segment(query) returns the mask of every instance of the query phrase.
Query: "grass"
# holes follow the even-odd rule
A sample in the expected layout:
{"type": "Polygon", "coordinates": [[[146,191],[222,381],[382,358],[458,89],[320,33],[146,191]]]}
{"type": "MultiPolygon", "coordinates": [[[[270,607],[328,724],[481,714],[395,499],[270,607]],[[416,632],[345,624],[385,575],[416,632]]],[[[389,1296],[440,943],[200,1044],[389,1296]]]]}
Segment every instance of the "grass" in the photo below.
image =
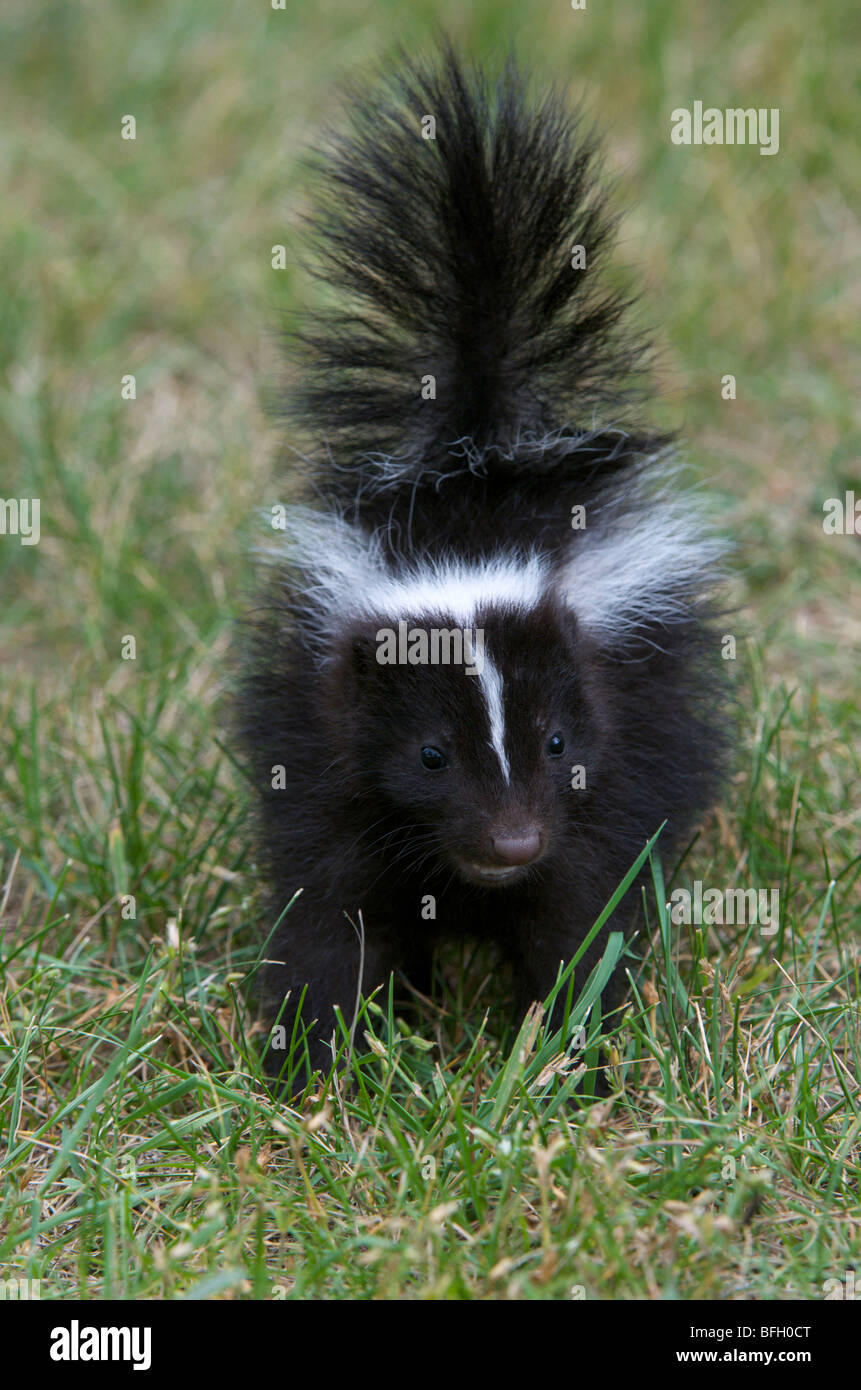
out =
{"type": "Polygon", "coordinates": [[[0,83],[14,117],[0,137],[0,496],[41,498],[40,544],[0,536],[0,728],[0,1150],[0,1278],[40,1278],[42,1297],[812,1299],[859,1263],[861,1147],[859,963],[858,537],[824,535],[821,504],[857,479],[858,153],[854,7],[836,0],[811,15],[799,0],[697,10],[673,2],[518,13],[496,3],[324,4],[278,12],[222,1],[66,5],[7,0],[0,23],[0,83]],[[321,1085],[296,1112],[272,1101],[259,1079],[257,1029],[245,999],[263,925],[241,779],[219,734],[232,622],[250,591],[249,518],[289,480],[290,455],[263,409],[281,385],[273,329],[312,292],[296,269],[270,270],[270,247],[290,242],[303,202],[302,148],[337,102],[336,81],[399,40],[425,42],[438,20],[480,54],[513,43],[543,77],[572,77],[606,134],[609,165],[629,206],[620,255],[647,285],[644,313],[662,326],[660,421],[683,425],[692,458],[737,543],[739,758],[730,793],[666,886],[656,865],[630,1007],[620,1019],[587,1018],[583,1045],[569,1058],[536,1012],[516,1038],[502,1026],[494,961],[452,951],[418,1020],[397,1018],[383,993],[368,1005],[357,1027],[353,1092],[321,1085]],[[767,160],[750,148],[677,149],[668,142],[669,111],[695,101],[781,108],[781,152],[767,160]],[[676,926],[664,908],[673,884],[781,888],[781,929],[676,926]],[[610,1096],[578,1102],[600,1061],[610,1068],[610,1096]],[[721,400],[720,376],[736,375],[737,399],[721,400]],[[125,114],[137,116],[137,141],[119,139],[125,114]],[[120,377],[135,374],[136,400],[121,399],[120,377]]]}

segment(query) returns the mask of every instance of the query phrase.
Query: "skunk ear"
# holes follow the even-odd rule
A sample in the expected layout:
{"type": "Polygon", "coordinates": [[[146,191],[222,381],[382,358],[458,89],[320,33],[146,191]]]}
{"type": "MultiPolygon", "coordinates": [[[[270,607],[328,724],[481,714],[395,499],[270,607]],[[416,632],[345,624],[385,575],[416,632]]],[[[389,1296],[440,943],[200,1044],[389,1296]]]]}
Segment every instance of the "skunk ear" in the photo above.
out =
{"type": "Polygon", "coordinates": [[[331,702],[341,708],[353,708],[366,699],[370,691],[376,688],[381,668],[377,658],[379,645],[375,633],[366,629],[351,628],[343,633],[337,643],[328,665],[326,683],[327,690],[331,702]]]}
{"type": "Polygon", "coordinates": [[[375,682],[379,668],[376,658],[377,648],[376,641],[366,633],[353,635],[349,642],[343,661],[345,672],[345,682],[351,699],[359,699],[375,682]]]}

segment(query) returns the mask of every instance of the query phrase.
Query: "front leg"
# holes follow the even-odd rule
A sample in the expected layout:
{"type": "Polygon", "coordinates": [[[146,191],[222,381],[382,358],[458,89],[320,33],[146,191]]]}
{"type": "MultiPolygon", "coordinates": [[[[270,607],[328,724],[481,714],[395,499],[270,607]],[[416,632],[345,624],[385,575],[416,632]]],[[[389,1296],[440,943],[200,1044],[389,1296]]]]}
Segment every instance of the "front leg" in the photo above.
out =
{"type": "MultiPolygon", "coordinates": [[[[519,940],[517,951],[518,1009],[522,1015],[534,1001],[542,1002],[548,997],[556,982],[560,969],[566,968],[593,924],[595,917],[591,916],[581,922],[555,926],[542,919],[528,923],[519,940]]],[[[559,991],[549,1019],[551,1029],[562,1028],[567,1000],[570,995],[572,1005],[576,1003],[592,971],[605,953],[609,932],[623,930],[629,935],[632,915],[630,909],[621,915],[619,908],[600,930],[574,969],[573,982],[567,981],[559,991]]],[[[601,993],[602,1012],[605,1017],[616,1010],[626,997],[627,981],[623,965],[620,961],[601,993]]]]}
{"type": "Polygon", "coordinates": [[[358,937],[351,923],[330,904],[326,908],[307,902],[301,915],[290,913],[267,950],[267,960],[262,973],[263,1016],[269,1031],[264,1066],[283,1094],[291,1098],[302,1092],[313,1071],[329,1072],[333,1061],[333,1035],[336,1049],[343,1039],[334,1013],[337,1006],[349,1028],[356,1008],[360,963],[363,959],[361,992],[368,996],[402,964],[396,940],[390,935],[365,929],[363,958],[358,937]]]}

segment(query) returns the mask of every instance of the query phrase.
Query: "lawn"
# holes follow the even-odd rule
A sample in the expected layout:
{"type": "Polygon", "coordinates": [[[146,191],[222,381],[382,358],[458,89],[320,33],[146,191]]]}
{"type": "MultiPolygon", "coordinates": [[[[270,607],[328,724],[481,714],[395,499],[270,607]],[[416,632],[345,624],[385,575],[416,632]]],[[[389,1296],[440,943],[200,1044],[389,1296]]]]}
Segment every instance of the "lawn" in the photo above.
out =
{"type": "Polygon", "coordinates": [[[859,14],[850,0],[685,5],[679,0],[516,7],[498,0],[253,5],[232,0],[5,0],[0,18],[0,497],[41,500],[38,544],[0,533],[0,1279],[39,1279],[43,1298],[779,1299],[836,1296],[861,1257],[861,888],[861,724],[857,699],[861,614],[861,541],[823,528],[826,501],[861,489],[859,466],[859,14]],[[590,1014],[577,1058],[561,1057],[537,1010],[517,1037],[506,1026],[493,962],[465,948],[440,960],[433,1000],[405,1019],[379,994],[358,1023],[351,1090],[321,1083],[295,1111],[272,1099],[259,1077],[259,1031],[247,992],[265,921],[248,828],[248,792],[224,731],[234,623],[254,588],[255,511],[288,493],[295,454],[274,410],[291,377],[277,340],[316,292],[292,255],[309,189],[302,154],[339,103],[339,84],[383,60],[397,40],[410,50],[429,45],[440,23],[465,51],[493,60],[513,46],[542,82],[568,82],[601,132],[623,219],[616,271],[644,286],[639,313],[658,333],[656,423],[677,427],[720,526],[735,542],[727,635],[734,637],[739,752],[727,796],[665,884],[656,862],[629,1009],[609,1021],[590,1014]],[[780,110],[780,149],[672,144],[670,112],[694,104],[780,110]],[[779,926],[676,924],[665,909],[671,889],[779,888],[779,926]],[[598,1063],[609,1068],[609,1095],[589,1097],[598,1063]],[[270,264],[276,244],[289,248],[284,271],[270,264]]]}

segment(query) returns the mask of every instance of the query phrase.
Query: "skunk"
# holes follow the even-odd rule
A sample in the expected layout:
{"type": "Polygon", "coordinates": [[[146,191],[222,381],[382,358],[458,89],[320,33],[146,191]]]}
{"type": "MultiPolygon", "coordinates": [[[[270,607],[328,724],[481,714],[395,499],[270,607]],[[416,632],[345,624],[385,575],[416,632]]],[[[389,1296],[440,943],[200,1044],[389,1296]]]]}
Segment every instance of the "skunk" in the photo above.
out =
{"type": "MultiPolygon", "coordinates": [[[[678,850],[721,789],[728,740],[713,596],[723,556],[694,495],[680,486],[672,436],[642,424],[649,345],[621,327],[628,301],[595,283],[615,226],[595,185],[595,143],[557,93],[535,100],[514,61],[494,78],[445,49],[428,64],[408,59],[370,95],[353,95],[345,132],[329,137],[312,221],[327,303],[297,336],[302,370],[290,401],[291,417],[317,440],[298,502],[273,510],[274,568],[250,622],[237,702],[238,737],[257,795],[259,861],[270,891],[261,991],[270,1040],[266,1066],[294,1093],[310,1069],[331,1067],[336,1005],[349,1022],[357,1001],[398,971],[426,990],[433,947],[441,937],[491,938],[513,964],[519,1011],[544,998],[647,841],[662,825],[661,854],[678,850]],[[291,1039],[305,1037],[299,1061],[287,1062],[291,1039]]],[[[637,881],[576,967],[574,998],[605,949],[607,931],[637,929],[637,881]]],[[[625,999],[621,970],[602,992],[605,1016],[625,999]]]]}

